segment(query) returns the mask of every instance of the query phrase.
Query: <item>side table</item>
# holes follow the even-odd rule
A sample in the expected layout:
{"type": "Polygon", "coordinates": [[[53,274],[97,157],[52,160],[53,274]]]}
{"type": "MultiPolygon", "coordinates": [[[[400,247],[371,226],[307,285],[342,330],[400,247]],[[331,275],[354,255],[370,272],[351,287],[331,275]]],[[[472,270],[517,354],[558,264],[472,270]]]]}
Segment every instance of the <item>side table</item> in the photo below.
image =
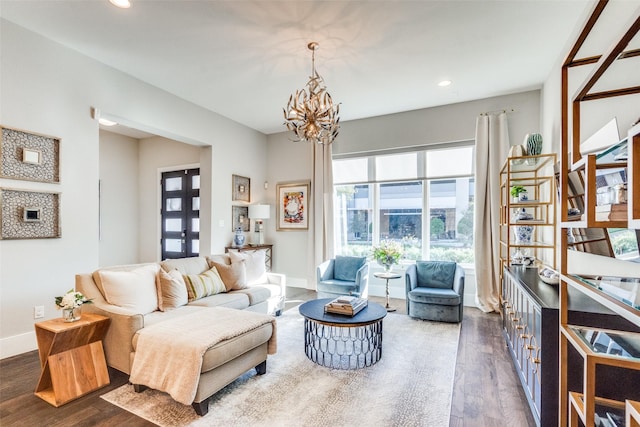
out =
{"type": "Polygon", "coordinates": [[[36,395],[52,405],[57,407],[104,386],[110,383],[102,342],[111,320],[106,317],[94,314],[82,314],[80,321],[68,323],[61,318],[44,321],[35,324],[35,328],[41,367],[41,374],[35,391],[36,395]]]}
{"type": "Polygon", "coordinates": [[[400,274],[389,271],[390,272],[378,272],[374,273],[374,277],[386,280],[386,303],[385,307],[388,312],[393,312],[397,310],[389,305],[389,280],[401,278],[402,277],[400,274]]]}
{"type": "Polygon", "coordinates": [[[245,252],[254,252],[260,250],[265,250],[265,267],[267,272],[272,272],[273,254],[272,256],[273,248],[273,244],[250,244],[239,247],[233,246],[229,246],[225,247],[225,253],[230,251],[245,252]]]}

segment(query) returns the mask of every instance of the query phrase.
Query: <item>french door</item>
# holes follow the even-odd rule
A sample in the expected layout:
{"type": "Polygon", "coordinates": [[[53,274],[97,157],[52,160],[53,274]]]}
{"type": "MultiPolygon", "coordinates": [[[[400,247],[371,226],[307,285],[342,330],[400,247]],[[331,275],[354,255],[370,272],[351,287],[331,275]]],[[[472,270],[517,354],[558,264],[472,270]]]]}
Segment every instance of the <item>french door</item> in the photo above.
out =
{"type": "Polygon", "coordinates": [[[162,193],[162,199],[161,218],[162,222],[161,233],[161,253],[162,259],[190,257],[199,255],[199,239],[200,181],[199,168],[167,172],[162,173],[161,181],[162,193]]]}

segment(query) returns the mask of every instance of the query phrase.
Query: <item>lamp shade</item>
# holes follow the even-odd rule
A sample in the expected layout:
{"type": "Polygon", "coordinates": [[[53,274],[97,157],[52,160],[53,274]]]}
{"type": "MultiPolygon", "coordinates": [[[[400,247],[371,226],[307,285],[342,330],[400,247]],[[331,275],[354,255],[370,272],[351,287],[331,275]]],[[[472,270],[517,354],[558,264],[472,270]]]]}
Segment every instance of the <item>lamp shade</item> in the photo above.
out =
{"type": "Polygon", "coordinates": [[[253,204],[249,205],[248,216],[253,219],[270,219],[270,205],[264,204],[253,204]]]}

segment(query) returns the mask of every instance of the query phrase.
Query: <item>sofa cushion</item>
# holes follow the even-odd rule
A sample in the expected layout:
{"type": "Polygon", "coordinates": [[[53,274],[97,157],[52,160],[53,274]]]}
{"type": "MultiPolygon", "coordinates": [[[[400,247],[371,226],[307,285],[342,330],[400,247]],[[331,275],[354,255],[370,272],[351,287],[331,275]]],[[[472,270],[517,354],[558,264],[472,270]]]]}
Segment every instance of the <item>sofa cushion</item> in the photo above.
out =
{"type": "Polygon", "coordinates": [[[410,301],[426,304],[433,304],[455,306],[461,304],[462,300],[461,296],[451,289],[435,288],[424,288],[418,287],[408,293],[408,297],[410,301]]]}
{"type": "Polygon", "coordinates": [[[189,306],[212,307],[223,307],[244,310],[250,306],[250,300],[248,295],[241,293],[241,291],[231,291],[233,292],[222,293],[210,296],[193,301],[189,303],[189,306]]]}
{"type": "Polygon", "coordinates": [[[143,263],[141,264],[135,264],[119,265],[107,267],[102,267],[92,273],[91,275],[98,289],[104,298],[104,289],[101,278],[99,274],[100,271],[132,271],[140,268],[146,266],[153,266],[158,264],[156,263],[143,263]]]}
{"type": "Polygon", "coordinates": [[[245,266],[246,274],[246,279],[248,286],[267,282],[265,261],[266,257],[266,250],[258,250],[251,252],[240,252],[232,251],[228,253],[232,264],[239,263],[245,266]]]}
{"type": "Polygon", "coordinates": [[[208,262],[210,267],[214,267],[213,262],[225,265],[227,265],[231,264],[231,260],[229,255],[230,254],[227,253],[223,254],[216,254],[210,255],[206,257],[207,261],[208,262]]]}
{"type": "Polygon", "coordinates": [[[227,290],[216,268],[214,267],[200,274],[188,274],[183,276],[187,291],[189,301],[193,301],[202,298],[224,292],[227,290]]]}
{"type": "Polygon", "coordinates": [[[418,286],[448,289],[453,289],[453,281],[456,270],[456,263],[447,261],[416,261],[417,275],[417,280],[418,286]]]}
{"type": "Polygon", "coordinates": [[[266,287],[261,285],[262,286],[256,286],[248,287],[243,289],[232,291],[233,294],[240,293],[247,295],[249,299],[249,303],[251,306],[267,301],[271,297],[271,293],[270,289],[266,287]]]}
{"type": "Polygon", "coordinates": [[[178,270],[170,270],[168,273],[161,268],[158,272],[157,277],[158,307],[160,311],[166,311],[174,309],[188,303],[188,297],[187,288],[182,275],[178,270]]]}
{"type": "MultiPolygon", "coordinates": [[[[236,337],[221,342],[208,349],[203,356],[201,372],[206,372],[216,368],[231,360],[241,356],[249,350],[267,343],[271,337],[273,332],[273,325],[269,323],[243,333],[236,337]]],[[[132,344],[134,351],[137,349],[139,334],[133,335],[132,344]]],[[[185,312],[180,315],[189,314],[185,312]]],[[[166,321],[169,319],[164,319],[160,321],[166,321]]]]}
{"type": "Polygon", "coordinates": [[[337,256],[336,255],[334,266],[334,279],[338,280],[347,281],[355,281],[357,272],[366,262],[366,257],[337,256]]]}
{"type": "Polygon", "coordinates": [[[242,289],[247,287],[246,273],[246,269],[241,263],[237,263],[228,265],[212,262],[213,265],[218,271],[227,291],[242,289]]]}
{"type": "Polygon", "coordinates": [[[111,304],[116,305],[140,314],[146,314],[158,309],[158,298],[156,284],[156,278],[159,268],[158,264],[151,264],[129,271],[98,270],[97,274],[100,278],[105,299],[111,304]]]}
{"type": "Polygon", "coordinates": [[[161,267],[167,272],[176,269],[183,275],[196,274],[200,274],[208,270],[210,267],[205,257],[187,257],[189,258],[169,259],[165,260],[160,263],[161,267]]]}

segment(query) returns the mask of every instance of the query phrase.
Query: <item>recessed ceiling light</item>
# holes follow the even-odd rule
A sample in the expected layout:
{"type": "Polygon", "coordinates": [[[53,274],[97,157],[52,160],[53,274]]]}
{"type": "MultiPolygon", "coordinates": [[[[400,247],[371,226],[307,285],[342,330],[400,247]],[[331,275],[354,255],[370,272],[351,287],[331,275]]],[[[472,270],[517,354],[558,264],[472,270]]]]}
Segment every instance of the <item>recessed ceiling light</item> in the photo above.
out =
{"type": "Polygon", "coordinates": [[[438,86],[443,87],[445,87],[451,85],[452,81],[448,80],[444,80],[440,82],[439,81],[438,86]]]}
{"type": "Polygon", "coordinates": [[[129,1],[130,0],[109,0],[110,3],[117,7],[122,8],[129,8],[131,5],[129,1]]]}
{"type": "Polygon", "coordinates": [[[106,126],[113,126],[117,124],[117,122],[112,121],[102,118],[101,118],[98,120],[99,124],[106,126]]]}

